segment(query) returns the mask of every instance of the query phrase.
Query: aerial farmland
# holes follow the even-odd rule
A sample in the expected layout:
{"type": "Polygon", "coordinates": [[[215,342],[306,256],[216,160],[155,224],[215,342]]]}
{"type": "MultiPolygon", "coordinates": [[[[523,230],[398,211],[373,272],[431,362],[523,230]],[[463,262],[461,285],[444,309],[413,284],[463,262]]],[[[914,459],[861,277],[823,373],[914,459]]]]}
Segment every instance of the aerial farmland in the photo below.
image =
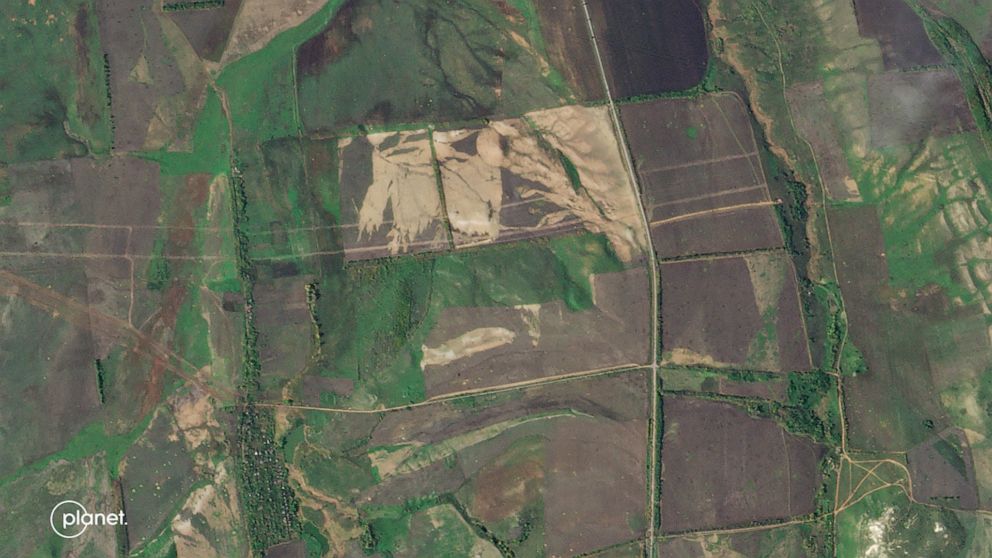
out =
{"type": "Polygon", "coordinates": [[[473,558],[936,557],[989,558],[992,530],[992,3],[988,0],[826,0],[813,4],[781,0],[18,0],[5,7],[0,54],[0,387],[0,556],[15,558],[473,558]]]}

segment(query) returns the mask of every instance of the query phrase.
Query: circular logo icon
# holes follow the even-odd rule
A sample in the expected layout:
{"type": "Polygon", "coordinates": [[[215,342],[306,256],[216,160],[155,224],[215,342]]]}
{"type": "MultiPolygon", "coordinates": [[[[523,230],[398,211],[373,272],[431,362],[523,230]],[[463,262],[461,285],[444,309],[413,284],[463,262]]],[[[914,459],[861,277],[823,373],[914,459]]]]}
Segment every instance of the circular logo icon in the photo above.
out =
{"type": "Polygon", "coordinates": [[[66,539],[72,539],[78,537],[84,533],[88,526],[82,521],[82,517],[89,514],[82,504],[73,500],[65,500],[55,505],[50,515],[50,524],[54,532],[59,536],[66,539]]]}

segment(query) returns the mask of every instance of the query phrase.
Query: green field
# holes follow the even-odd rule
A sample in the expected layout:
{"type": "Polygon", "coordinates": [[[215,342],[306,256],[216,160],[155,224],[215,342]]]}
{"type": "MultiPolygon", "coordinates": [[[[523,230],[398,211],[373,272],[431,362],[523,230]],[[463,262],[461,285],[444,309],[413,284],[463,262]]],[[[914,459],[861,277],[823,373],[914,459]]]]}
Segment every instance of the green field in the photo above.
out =
{"type": "Polygon", "coordinates": [[[516,2],[525,12],[505,7],[502,13],[495,4],[468,0],[444,3],[433,0],[418,0],[387,8],[377,1],[350,2],[333,20],[324,34],[304,44],[297,54],[300,114],[307,129],[334,132],[355,126],[467,120],[490,115],[518,115],[531,110],[558,105],[571,97],[560,76],[547,66],[539,34],[535,33],[536,16],[529,2],[516,2]]]}
{"type": "Polygon", "coordinates": [[[74,0],[50,4],[42,10],[27,2],[11,5],[0,25],[0,31],[8,39],[0,49],[0,72],[7,76],[19,75],[17,80],[5,80],[0,95],[0,125],[5,131],[6,138],[0,152],[0,164],[83,155],[107,155],[111,144],[111,125],[108,108],[109,100],[104,77],[104,63],[93,2],[86,0],[74,0]],[[26,63],[30,63],[32,71],[23,72],[26,63]]]}

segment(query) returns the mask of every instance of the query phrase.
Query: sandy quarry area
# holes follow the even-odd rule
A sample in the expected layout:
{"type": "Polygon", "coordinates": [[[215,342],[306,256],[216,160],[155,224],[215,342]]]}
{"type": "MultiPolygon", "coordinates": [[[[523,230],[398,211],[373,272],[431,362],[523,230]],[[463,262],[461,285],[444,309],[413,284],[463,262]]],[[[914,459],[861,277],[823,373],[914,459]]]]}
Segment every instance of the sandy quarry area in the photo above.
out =
{"type": "Polygon", "coordinates": [[[642,252],[646,243],[639,221],[635,195],[625,171],[606,108],[569,106],[530,113],[522,118],[491,122],[483,128],[436,132],[434,138],[448,216],[456,245],[460,246],[541,236],[554,232],[581,228],[606,234],[620,258],[628,262],[642,252]]]}

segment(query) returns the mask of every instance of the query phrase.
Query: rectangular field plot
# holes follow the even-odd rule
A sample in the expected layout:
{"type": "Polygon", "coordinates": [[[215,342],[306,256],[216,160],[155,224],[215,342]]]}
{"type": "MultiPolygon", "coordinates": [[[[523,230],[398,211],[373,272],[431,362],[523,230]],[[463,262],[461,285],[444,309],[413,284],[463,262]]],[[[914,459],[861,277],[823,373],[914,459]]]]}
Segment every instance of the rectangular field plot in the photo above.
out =
{"type": "Polygon", "coordinates": [[[662,263],[660,276],[663,358],[677,364],[703,364],[773,371],[807,370],[811,367],[806,331],[800,306],[793,266],[784,251],[740,256],[702,259],[662,263]]]}
{"type": "Polygon", "coordinates": [[[274,385],[272,396],[278,398],[281,385],[304,370],[315,349],[317,341],[308,303],[308,287],[315,279],[309,275],[296,275],[278,276],[278,266],[262,266],[254,289],[255,319],[259,331],[258,346],[260,363],[265,372],[262,382],[263,388],[274,385]]]}
{"type": "Polygon", "coordinates": [[[456,245],[462,246],[481,242],[506,241],[536,236],[550,232],[567,232],[581,227],[581,221],[567,209],[567,199],[574,191],[560,159],[538,145],[538,139],[523,120],[498,121],[487,128],[434,133],[434,138],[449,219],[456,245]]]}
{"type": "MultiPolygon", "coordinates": [[[[4,433],[5,450],[0,457],[0,475],[6,477],[25,465],[57,451],[87,424],[100,416],[101,403],[98,391],[96,370],[93,365],[96,350],[93,331],[84,315],[66,317],[75,322],[53,317],[50,311],[24,300],[29,295],[22,286],[8,280],[6,270],[0,273],[0,307],[5,318],[0,327],[0,409],[0,428],[4,433]]],[[[48,264],[47,268],[59,274],[43,280],[50,285],[61,279],[59,287],[85,300],[85,276],[78,265],[61,266],[48,264]]],[[[20,275],[28,275],[28,270],[20,270],[20,275]]]]}
{"type": "Polygon", "coordinates": [[[840,135],[825,97],[823,84],[819,81],[793,85],[787,90],[786,97],[798,131],[806,138],[815,154],[820,175],[830,197],[839,200],[846,200],[860,197],[857,185],[851,176],[851,172],[840,144],[840,135]]]}
{"type": "Polygon", "coordinates": [[[594,0],[587,2],[588,10],[614,99],[691,89],[704,77],[709,56],[704,23],[700,8],[696,0],[630,0],[622,2],[607,0],[594,0]]]}
{"type": "Polygon", "coordinates": [[[747,397],[786,402],[789,382],[788,377],[780,374],[761,374],[752,372],[745,374],[732,371],[719,371],[709,368],[669,367],[660,369],[659,373],[665,390],[679,392],[699,392],[730,396],[747,397]]]}
{"type": "Polygon", "coordinates": [[[322,260],[320,269],[306,280],[288,276],[269,279],[273,269],[264,265],[257,288],[259,337],[264,356],[274,357],[262,378],[269,398],[281,400],[284,386],[296,401],[311,405],[372,409],[414,403],[435,396],[561,375],[645,364],[649,358],[651,321],[647,272],[643,263],[624,264],[611,252],[605,236],[582,233],[539,241],[512,243],[434,255],[352,263],[341,270],[333,260],[322,260]],[[278,333],[284,325],[291,325],[292,332],[278,333]]]}
{"type": "MultiPolygon", "coordinates": [[[[945,285],[929,280],[916,287],[896,286],[894,270],[900,248],[889,228],[893,224],[883,220],[875,204],[830,209],[840,289],[845,299],[849,326],[849,340],[863,355],[866,369],[845,379],[850,444],[856,447],[878,451],[905,451],[924,442],[938,432],[957,423],[977,428],[983,423],[978,410],[985,408],[986,394],[979,386],[984,384],[992,360],[987,321],[981,307],[949,281],[945,285]]],[[[920,275],[915,272],[911,279],[919,281],[920,275]]]]}
{"type": "Polygon", "coordinates": [[[677,536],[662,536],[657,543],[657,557],[698,558],[716,556],[751,557],[781,557],[822,556],[822,554],[810,550],[808,541],[830,538],[829,529],[818,529],[808,523],[783,527],[756,528],[750,531],[727,534],[688,534],[677,536]]]}
{"type": "Polygon", "coordinates": [[[874,75],[869,78],[868,89],[872,146],[878,148],[916,144],[930,137],[938,137],[975,129],[975,124],[960,82],[952,70],[931,70],[912,72],[892,72],[874,75]]]}
{"type": "Polygon", "coordinates": [[[665,431],[662,446],[661,528],[663,532],[670,533],[737,526],[807,514],[814,510],[814,498],[820,483],[819,464],[823,448],[807,439],[787,433],[774,420],[753,418],[744,409],[728,403],[666,395],[663,402],[665,431]]]}
{"type": "Polygon", "coordinates": [[[958,429],[948,429],[907,452],[907,461],[911,477],[914,482],[914,498],[920,502],[936,504],[958,509],[971,510],[986,506],[987,502],[979,504],[979,490],[976,482],[975,463],[966,433],[958,429]]]}
{"type": "Polygon", "coordinates": [[[662,258],[779,247],[783,240],[770,196],[746,109],[737,96],[723,94],[703,97],[697,100],[681,99],[665,99],[622,106],[621,115],[642,185],[655,250],[662,258]]]}
{"type": "Polygon", "coordinates": [[[593,307],[579,312],[570,311],[565,301],[500,308],[459,307],[443,309],[423,345],[421,365],[428,396],[515,382],[531,378],[627,364],[636,365],[648,359],[649,318],[646,312],[648,285],[647,275],[643,267],[626,271],[589,276],[593,307]]]}
{"type": "Polygon", "coordinates": [[[588,32],[585,14],[581,3],[570,0],[542,0],[534,3],[551,64],[560,72],[580,100],[595,100],[605,98],[605,93],[598,69],[592,40],[588,32]]]}
{"type": "MultiPolygon", "coordinates": [[[[385,132],[341,139],[335,156],[319,155],[320,147],[309,148],[309,178],[294,174],[300,183],[307,183],[307,191],[296,194],[297,201],[305,196],[319,202],[322,195],[313,177],[325,177],[337,167],[337,176],[325,186],[338,192],[329,215],[321,216],[322,225],[281,230],[273,212],[265,210],[254,222],[271,222],[270,229],[254,232],[262,242],[254,249],[264,255],[286,256],[288,246],[298,255],[309,251],[299,233],[314,238],[337,236],[347,260],[368,259],[457,248],[565,234],[581,230],[605,234],[617,256],[626,263],[642,258],[648,240],[638,219],[637,200],[621,159],[620,150],[606,107],[571,106],[528,113],[524,117],[493,121],[485,126],[441,131],[385,132]]],[[[313,209],[293,209],[278,190],[286,187],[268,181],[274,203],[288,206],[281,211],[292,221],[313,209]]],[[[340,251],[330,241],[331,251],[340,251]]]]}
{"type": "Polygon", "coordinates": [[[359,555],[371,539],[375,553],[397,556],[499,556],[498,547],[520,556],[573,556],[642,539],[646,528],[648,417],[650,413],[650,384],[647,372],[635,371],[435,404],[377,415],[279,409],[290,476],[297,489],[307,528],[320,530],[334,555],[359,555]]]}
{"type": "Polygon", "coordinates": [[[102,49],[105,54],[106,72],[114,134],[113,144],[116,149],[128,151],[153,150],[168,146],[189,145],[196,115],[204,97],[207,83],[206,73],[198,66],[199,60],[173,45],[169,33],[176,25],[169,20],[161,21],[155,9],[159,2],[152,0],[100,0],[94,2],[102,49]]]}
{"type": "Polygon", "coordinates": [[[430,141],[427,130],[412,132],[388,132],[342,139],[339,143],[342,231],[345,254],[347,259],[365,259],[411,252],[435,251],[448,247],[447,237],[442,220],[442,204],[432,160],[430,141]]]}
{"type": "Polygon", "coordinates": [[[885,68],[902,70],[915,67],[942,64],[943,60],[940,54],[930,41],[920,18],[907,3],[900,0],[860,0],[854,4],[859,32],[862,36],[877,40],[880,46],[885,68]]]}
{"type": "Polygon", "coordinates": [[[433,135],[448,217],[456,247],[552,235],[580,229],[605,233],[622,261],[629,261],[642,255],[646,237],[642,232],[634,193],[622,161],[618,144],[606,108],[571,106],[528,113],[524,118],[496,121],[483,128],[437,132],[433,135]]]}

